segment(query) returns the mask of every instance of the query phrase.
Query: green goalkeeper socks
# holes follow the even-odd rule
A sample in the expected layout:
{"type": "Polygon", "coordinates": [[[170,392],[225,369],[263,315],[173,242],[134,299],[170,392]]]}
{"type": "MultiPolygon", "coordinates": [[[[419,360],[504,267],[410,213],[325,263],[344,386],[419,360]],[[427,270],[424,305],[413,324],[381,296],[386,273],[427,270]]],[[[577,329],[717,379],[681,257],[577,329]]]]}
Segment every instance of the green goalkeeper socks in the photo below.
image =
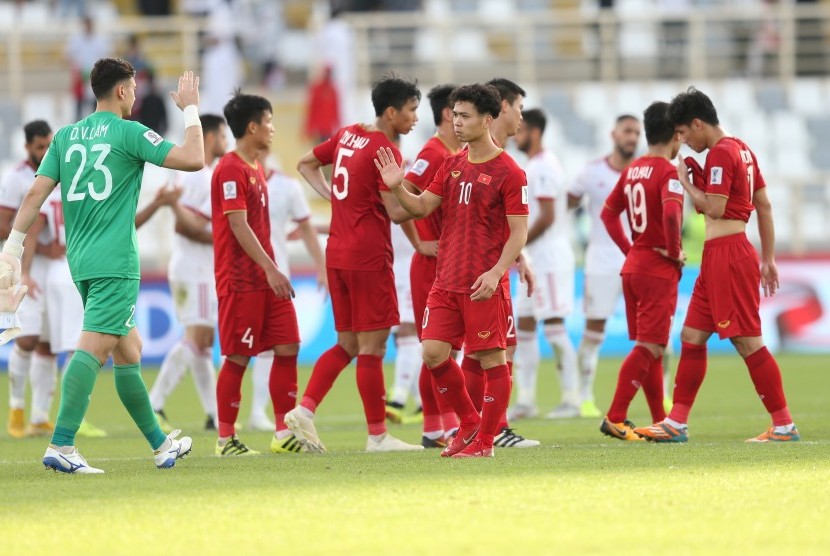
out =
{"type": "Polygon", "coordinates": [[[57,446],[73,446],[76,433],[84,417],[89,405],[91,396],[101,365],[97,359],[89,352],[78,350],[73,355],[61,382],[61,402],[51,443],[57,446]]]}
{"type": "Polygon", "coordinates": [[[136,424],[151,446],[153,450],[157,450],[166,440],[166,436],[162,431],[152,407],[147,390],[140,373],[140,364],[133,364],[129,365],[114,365],[115,387],[121,401],[136,424]]]}

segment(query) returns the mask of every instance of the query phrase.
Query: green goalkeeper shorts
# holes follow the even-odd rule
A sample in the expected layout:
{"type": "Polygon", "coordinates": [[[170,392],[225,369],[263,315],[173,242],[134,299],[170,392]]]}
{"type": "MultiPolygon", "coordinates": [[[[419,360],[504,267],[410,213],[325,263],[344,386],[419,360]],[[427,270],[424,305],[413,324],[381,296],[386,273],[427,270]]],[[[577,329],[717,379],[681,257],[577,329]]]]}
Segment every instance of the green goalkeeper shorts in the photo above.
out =
{"type": "Polygon", "coordinates": [[[126,336],[135,326],[135,312],[140,283],[139,279],[113,278],[94,278],[76,282],[84,307],[83,326],[82,330],[120,336],[126,336]]]}

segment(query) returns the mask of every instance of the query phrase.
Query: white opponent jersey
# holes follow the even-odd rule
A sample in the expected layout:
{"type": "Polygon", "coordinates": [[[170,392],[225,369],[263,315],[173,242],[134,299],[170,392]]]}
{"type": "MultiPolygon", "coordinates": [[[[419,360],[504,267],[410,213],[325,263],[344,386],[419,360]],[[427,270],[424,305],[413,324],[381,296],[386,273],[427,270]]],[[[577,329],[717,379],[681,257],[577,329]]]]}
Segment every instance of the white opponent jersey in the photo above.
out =
{"type": "MultiPolygon", "coordinates": [[[[600,215],[606,199],[615,186],[621,173],[611,167],[606,157],[589,162],[573,183],[570,189],[571,194],[578,197],[587,197],[588,209],[590,217],[590,233],[585,260],[585,273],[593,275],[618,275],[626,257],[609,236],[601,219],[600,215]]],[[[625,231],[630,236],[629,225],[624,212],[620,217],[625,231]]]]}
{"type": "Polygon", "coordinates": [[[290,277],[287,234],[289,225],[299,223],[311,217],[310,209],[301,185],[296,179],[274,170],[267,178],[271,235],[271,241],[277,266],[284,275],[290,277]]]}
{"type": "Polygon", "coordinates": [[[529,227],[540,216],[540,200],[554,200],[554,222],[543,234],[526,246],[532,261],[533,270],[539,273],[551,273],[559,270],[573,272],[574,262],[574,254],[570,239],[570,222],[566,187],[563,170],[557,157],[551,151],[543,150],[528,160],[525,168],[527,177],[528,189],[529,227]]]}
{"type": "MultiPolygon", "coordinates": [[[[24,197],[31,187],[35,179],[35,169],[27,160],[19,164],[10,170],[5,174],[0,182],[0,207],[16,212],[22,203],[24,197]]],[[[51,240],[48,229],[44,229],[38,237],[38,243],[44,245],[50,243],[51,240]]]]}
{"type": "MultiPolygon", "coordinates": [[[[214,274],[214,256],[212,244],[197,242],[177,233],[173,240],[171,257],[168,270],[168,274],[170,282],[182,282],[213,283],[215,279],[214,274]]],[[[210,228],[211,208],[211,180],[215,165],[210,167],[206,167],[196,172],[179,172],[179,184],[183,189],[180,205],[201,215],[208,219],[207,227],[210,228]]]]}

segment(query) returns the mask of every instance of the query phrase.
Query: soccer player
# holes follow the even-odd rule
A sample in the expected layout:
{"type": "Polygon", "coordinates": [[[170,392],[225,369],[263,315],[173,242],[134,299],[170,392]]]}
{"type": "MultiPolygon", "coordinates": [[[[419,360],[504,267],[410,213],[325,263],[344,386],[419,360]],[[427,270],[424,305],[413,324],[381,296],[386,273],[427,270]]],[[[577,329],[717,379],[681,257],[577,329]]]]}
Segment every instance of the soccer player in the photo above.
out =
{"type": "MultiPolygon", "coordinates": [[[[46,254],[48,250],[48,233],[33,235],[28,246],[34,254],[32,261],[31,278],[38,286],[30,289],[19,310],[22,332],[16,339],[8,360],[9,392],[9,417],[7,430],[12,439],[51,433],[53,427],[48,418],[57,372],[57,365],[47,343],[38,339],[43,329],[46,275],[50,257],[46,254]],[[31,385],[32,393],[32,405],[29,425],[25,426],[24,409],[27,377],[31,385]]],[[[42,120],[28,122],[24,127],[26,159],[5,174],[0,185],[0,239],[8,239],[13,219],[35,177],[35,173],[50,145],[52,138],[52,131],[48,123],[42,120]]]]}
{"type": "Polygon", "coordinates": [[[454,128],[459,140],[468,143],[468,149],[446,159],[426,191],[416,197],[403,187],[404,171],[395,160],[392,149],[378,149],[376,163],[386,184],[396,195],[404,208],[416,217],[427,216],[440,205],[444,209],[436,275],[424,315],[422,336],[424,361],[434,376],[439,394],[445,396],[461,419],[461,425],[451,444],[442,452],[442,456],[467,457],[492,457],[499,423],[509,401],[510,379],[506,356],[507,323],[505,298],[511,295],[503,280],[506,271],[519,255],[527,236],[526,178],[514,160],[493,142],[489,127],[502,110],[499,91],[490,85],[474,84],[456,88],[452,94],[454,128]],[[468,353],[475,354],[487,376],[481,416],[465,386],[464,374],[450,354],[453,349],[459,349],[463,343],[468,353]]]}
{"type": "Polygon", "coordinates": [[[620,368],[616,390],[609,410],[600,427],[602,433],[613,438],[630,441],[643,440],[633,431],[634,426],[627,418],[627,412],[633,398],[642,385],[655,423],[666,418],[663,403],[663,353],[668,343],[672,319],[676,307],[680,269],[686,257],[680,248],[683,208],[683,189],[678,179],[676,167],[672,163],[680,148],[679,138],[668,116],[668,103],[655,101],[645,110],[643,120],[649,153],[634,161],[622,174],[617,184],[606,200],[601,216],[609,235],[627,257],[621,271],[629,334],[635,345],[620,368]],[[632,234],[632,242],[626,235],[619,217],[624,211],[632,234]]]}
{"type": "Polygon", "coordinates": [[[17,282],[24,239],[45,200],[60,181],[64,209],[67,253],[71,271],[84,303],[84,325],[78,346],[62,380],[61,403],[52,440],[42,460],[46,467],[68,473],[103,473],[89,466],[74,446],[75,434],[88,407],[97,374],[109,357],[113,356],[115,384],[119,398],[153,450],[156,467],[171,467],[191,450],[192,441],[188,436],[177,441],[178,430],[165,437],[158,424],[140,373],[141,340],[134,319],[140,276],[135,230],[136,205],[145,161],[169,168],[194,171],[204,166],[202,133],[198,115],[198,77],[187,71],[179,79],[178,90],[170,94],[185,116],[185,144],[176,146],[137,122],[126,120],[135,101],[135,71],[129,63],[119,59],[102,58],[92,67],[91,82],[98,106],[93,114],[58,131],[19,210],[0,259],[0,291],[8,298],[17,282]]]}
{"type": "Polygon", "coordinates": [[[590,219],[590,234],[585,255],[584,304],[586,323],[582,338],[577,350],[579,374],[572,376],[562,375],[563,399],[560,405],[547,414],[547,418],[601,417],[602,413],[596,405],[593,389],[601,346],[604,340],[606,322],[613,314],[622,292],[622,283],[619,273],[626,258],[610,238],[600,218],[600,214],[607,196],[616,184],[623,170],[632,162],[641,133],[641,124],[635,116],[625,114],[617,118],[611,136],[614,145],[611,154],[588,163],[569,189],[569,208],[576,208],[586,197],[590,219]]]}
{"type": "Polygon", "coordinates": [[[266,351],[274,352],[269,382],[276,428],[270,447],[273,453],[296,452],[302,447],[286,427],[284,416],[295,405],[297,385],[297,356],[300,341],[296,314],[292,300],[294,292],[289,280],[276,264],[270,238],[268,190],[263,168],[258,161],[261,151],[269,149],[273,138],[272,107],[267,99],[254,95],[236,94],[225,106],[224,115],[236,141],[235,150],[223,156],[215,168],[211,183],[212,226],[214,245],[214,262],[219,313],[219,334],[221,351],[225,358],[217,380],[218,437],[215,449],[216,456],[247,456],[259,453],[248,448],[236,435],[235,426],[241,402],[241,383],[250,358],[266,351]]]}
{"type": "MultiPolygon", "coordinates": [[[[449,97],[456,86],[447,84],[437,86],[430,90],[428,96],[436,129],[435,135],[429,139],[421,150],[404,178],[405,186],[412,191],[424,192],[446,158],[459,152],[461,144],[453,129],[452,107],[449,97]]],[[[409,272],[413,314],[418,339],[421,340],[423,318],[429,293],[435,280],[438,245],[442,223],[442,210],[439,206],[427,217],[414,220],[416,231],[416,252],[413,256],[409,272]]],[[[424,417],[422,443],[425,448],[445,448],[450,435],[457,430],[459,423],[455,412],[442,396],[436,396],[436,385],[426,365],[422,364],[419,375],[418,383],[424,417]]]]}
{"type": "Polygon", "coordinates": [[[669,117],[683,142],[696,152],[708,151],[704,170],[689,162],[694,174],[694,183],[690,182],[686,164],[681,161],[678,168],[679,179],[698,210],[705,215],[706,235],[700,273],[696,282],[681,335],[682,347],[675,383],[672,408],[667,418],[649,427],[635,429],[636,433],[650,440],[661,442],[684,442],[688,440],[688,416],[706,372],[706,342],[715,331],[721,339],[729,339],[744,360],[757,393],[771,416],[772,426],[749,442],[783,442],[800,440],[800,436],[788,409],[778,364],[764,345],[761,332],[759,283],[766,296],[773,296],[780,285],[775,261],[774,228],[771,206],[755,155],[742,140],[727,135],[720,126],[716,110],[710,98],[698,90],[691,88],[674,98],[669,106],[669,117]],[[746,237],[746,224],[754,208],[756,213],[761,246],[761,259],[746,237]]]}
{"type": "Polygon", "coordinates": [[[213,269],[213,241],[210,225],[210,203],[211,179],[215,163],[227,150],[226,124],[222,116],[211,114],[200,115],[203,132],[205,167],[196,172],[180,172],[177,180],[183,194],[176,208],[176,221],[168,277],[178,321],[184,326],[184,337],[173,346],[163,359],[160,370],[150,392],[150,400],[163,428],[172,430],[164,410],[166,400],[189,369],[192,374],[203,409],[207,416],[206,429],[216,429],[216,380],[212,352],[218,310],[213,269]]]}
{"type": "MultiPolygon", "coordinates": [[[[267,166],[269,151],[263,150],[259,160],[265,170],[268,191],[270,227],[270,239],[277,266],[286,277],[290,279],[287,228],[290,222],[297,226],[297,230],[316,267],[319,287],[327,292],[327,279],[324,256],[317,233],[311,221],[311,211],[301,185],[299,181],[267,166]]],[[[253,386],[251,412],[248,421],[248,428],[255,430],[274,430],[274,425],[264,412],[270,398],[269,387],[270,370],[273,363],[273,352],[267,351],[256,357],[253,366],[253,386]]],[[[296,398],[296,390],[292,393],[296,398]]]]}
{"type": "Polygon", "coordinates": [[[543,111],[536,109],[522,112],[523,123],[516,137],[517,148],[528,155],[526,170],[528,182],[529,225],[527,250],[530,255],[536,275],[535,291],[532,297],[528,296],[526,284],[520,288],[516,305],[518,319],[516,359],[516,380],[518,384],[518,394],[516,404],[509,413],[511,419],[536,416],[536,380],[540,358],[536,329],[539,322],[543,323],[545,337],[555,352],[560,376],[577,376],[576,352],[565,327],[564,319],[574,308],[574,256],[569,236],[570,225],[563,171],[556,155],[544,148],[542,139],[547,119],[543,111]]]}
{"type": "Polygon", "coordinates": [[[316,410],[342,370],[357,356],[357,384],[363,404],[368,428],[367,452],[420,450],[423,446],[409,444],[388,435],[385,422],[385,389],[383,373],[383,358],[390,328],[400,322],[394,281],[389,219],[397,223],[412,218],[400,206],[382,180],[374,162],[375,152],[382,147],[391,149],[398,162],[401,158],[395,143],[400,135],[408,133],[417,121],[416,111],[421,95],[415,84],[395,77],[385,77],[372,88],[372,100],[376,117],[374,125],[356,124],[343,128],[302,158],[297,169],[316,192],[332,202],[332,219],[326,254],[329,285],[338,337],[337,344],[318,358],[299,406],[285,417],[295,435],[313,451],[325,451],[316,432],[313,419],[316,410]],[[321,167],[334,164],[331,187],[326,180],[321,167]]]}

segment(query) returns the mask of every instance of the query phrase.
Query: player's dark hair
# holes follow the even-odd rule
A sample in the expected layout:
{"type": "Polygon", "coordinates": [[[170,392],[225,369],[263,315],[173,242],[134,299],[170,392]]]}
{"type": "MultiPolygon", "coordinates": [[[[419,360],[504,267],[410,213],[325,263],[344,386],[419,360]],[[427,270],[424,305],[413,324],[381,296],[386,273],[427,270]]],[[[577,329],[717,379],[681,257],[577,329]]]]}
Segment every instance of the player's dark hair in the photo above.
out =
{"type": "Polygon", "coordinates": [[[494,119],[498,117],[501,111],[501,98],[498,91],[493,85],[477,83],[473,84],[460,86],[453,90],[450,98],[450,102],[453,106],[459,102],[468,102],[474,105],[480,115],[490,114],[494,119]]]}
{"type": "Polygon", "coordinates": [[[48,137],[52,132],[52,131],[48,123],[44,120],[34,120],[24,125],[23,129],[25,137],[26,144],[31,144],[36,137],[48,137]]]}
{"type": "Polygon", "coordinates": [[[639,119],[635,116],[631,114],[622,114],[617,117],[615,121],[615,125],[618,125],[626,121],[630,121],[639,122],[639,119]]]}
{"type": "Polygon", "coordinates": [[[381,116],[387,108],[392,107],[398,110],[402,109],[404,105],[412,99],[420,100],[421,94],[417,87],[417,82],[405,80],[394,75],[389,75],[384,77],[373,85],[371,97],[376,116],[381,116]]]}
{"type": "Polygon", "coordinates": [[[544,113],[541,109],[536,108],[522,111],[522,118],[525,126],[539,130],[543,135],[545,130],[547,119],[544,113]]]}
{"type": "Polygon", "coordinates": [[[514,82],[504,78],[493,78],[485,84],[495,87],[499,93],[500,97],[500,101],[505,99],[509,104],[513,104],[518,96],[526,97],[527,95],[524,89],[514,82]]]}
{"type": "Polygon", "coordinates": [[[428,93],[427,98],[429,99],[434,118],[435,125],[438,126],[442,123],[442,115],[445,108],[451,107],[449,100],[453,90],[456,89],[454,85],[445,84],[433,87],[428,93]]]}
{"type": "Polygon", "coordinates": [[[673,98],[669,106],[669,118],[674,126],[681,125],[688,125],[695,119],[699,119],[704,122],[711,125],[719,125],[719,121],[716,110],[712,101],[707,95],[693,87],[689,87],[686,92],[679,94],[673,98]]]}
{"type": "Polygon", "coordinates": [[[243,94],[238,89],[234,95],[224,107],[224,115],[233,135],[237,139],[242,138],[245,134],[248,125],[252,122],[259,123],[266,112],[273,113],[271,103],[265,98],[260,96],[243,94]]]}
{"type": "Polygon", "coordinates": [[[117,84],[135,76],[135,70],[131,63],[125,60],[118,58],[100,58],[94,65],[90,74],[90,82],[95,98],[100,100],[110,94],[117,84]]]}
{"type": "Polygon", "coordinates": [[[220,127],[226,123],[224,117],[214,114],[202,114],[200,117],[204,135],[210,132],[217,132],[220,128],[220,127]]]}
{"type": "Polygon", "coordinates": [[[668,110],[669,104],[665,102],[655,101],[644,111],[643,120],[646,138],[648,145],[664,145],[669,143],[675,135],[675,129],[673,124],[669,118],[668,110]]]}

